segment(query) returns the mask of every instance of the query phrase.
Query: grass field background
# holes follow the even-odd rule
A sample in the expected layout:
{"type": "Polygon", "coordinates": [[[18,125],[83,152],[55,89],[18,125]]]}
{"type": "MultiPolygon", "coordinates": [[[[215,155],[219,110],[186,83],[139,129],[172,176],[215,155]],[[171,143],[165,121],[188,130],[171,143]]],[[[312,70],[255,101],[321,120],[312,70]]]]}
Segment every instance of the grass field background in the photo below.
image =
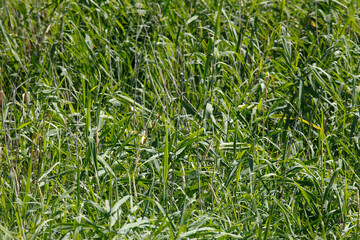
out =
{"type": "Polygon", "coordinates": [[[359,134],[360,49],[359,3],[354,0],[320,0],[316,1],[284,0],[265,1],[261,0],[164,0],[160,1],[96,0],[16,0],[0,2],[0,239],[7,239],[248,239],[360,239],[359,170],[359,134]]]}

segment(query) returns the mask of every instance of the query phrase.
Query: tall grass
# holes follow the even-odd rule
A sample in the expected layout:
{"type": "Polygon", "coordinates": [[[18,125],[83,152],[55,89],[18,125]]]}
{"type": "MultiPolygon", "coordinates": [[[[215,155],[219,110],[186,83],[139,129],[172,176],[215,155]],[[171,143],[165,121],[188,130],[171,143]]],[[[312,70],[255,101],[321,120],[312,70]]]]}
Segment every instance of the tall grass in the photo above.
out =
{"type": "Polygon", "coordinates": [[[300,1],[225,0],[179,1],[74,0],[56,1],[21,0],[0,2],[0,50],[1,54],[0,101],[0,239],[192,239],[356,239],[360,236],[359,163],[359,63],[359,11],[357,2],[348,0],[300,1]]]}

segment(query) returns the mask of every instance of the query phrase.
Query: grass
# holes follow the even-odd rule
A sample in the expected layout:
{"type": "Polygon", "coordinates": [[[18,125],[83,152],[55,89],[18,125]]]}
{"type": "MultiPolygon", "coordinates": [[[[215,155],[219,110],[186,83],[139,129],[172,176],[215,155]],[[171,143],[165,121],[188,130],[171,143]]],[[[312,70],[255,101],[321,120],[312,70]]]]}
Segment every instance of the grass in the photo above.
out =
{"type": "Polygon", "coordinates": [[[297,0],[287,1],[238,0],[164,1],[21,0],[0,2],[0,53],[1,58],[0,97],[0,239],[7,239],[237,239],[360,239],[359,162],[359,100],[360,82],[359,13],[357,1],[343,0],[301,1],[297,0]]]}

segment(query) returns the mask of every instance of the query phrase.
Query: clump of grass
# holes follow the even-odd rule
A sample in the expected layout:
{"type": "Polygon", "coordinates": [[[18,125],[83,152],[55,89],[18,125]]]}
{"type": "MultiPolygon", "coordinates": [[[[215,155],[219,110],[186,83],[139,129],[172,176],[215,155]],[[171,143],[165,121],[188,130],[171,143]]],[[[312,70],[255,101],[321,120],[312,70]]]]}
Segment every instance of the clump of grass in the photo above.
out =
{"type": "Polygon", "coordinates": [[[0,236],[5,239],[90,239],[94,238],[137,239],[243,238],[250,239],[355,239],[360,234],[359,165],[359,40],[358,9],[356,1],[207,1],[45,1],[3,1],[0,5],[1,73],[0,82],[0,236]]]}

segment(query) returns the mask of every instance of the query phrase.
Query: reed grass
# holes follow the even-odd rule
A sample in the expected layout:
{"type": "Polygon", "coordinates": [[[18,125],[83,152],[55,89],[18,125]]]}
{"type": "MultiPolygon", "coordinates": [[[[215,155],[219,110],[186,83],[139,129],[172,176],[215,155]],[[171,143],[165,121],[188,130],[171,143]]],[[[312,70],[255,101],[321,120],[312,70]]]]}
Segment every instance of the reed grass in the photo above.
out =
{"type": "Polygon", "coordinates": [[[358,239],[360,235],[359,164],[359,69],[359,10],[357,1],[344,0],[298,1],[228,0],[174,1],[64,0],[0,1],[0,108],[0,239],[7,239],[334,239],[358,239]]]}

